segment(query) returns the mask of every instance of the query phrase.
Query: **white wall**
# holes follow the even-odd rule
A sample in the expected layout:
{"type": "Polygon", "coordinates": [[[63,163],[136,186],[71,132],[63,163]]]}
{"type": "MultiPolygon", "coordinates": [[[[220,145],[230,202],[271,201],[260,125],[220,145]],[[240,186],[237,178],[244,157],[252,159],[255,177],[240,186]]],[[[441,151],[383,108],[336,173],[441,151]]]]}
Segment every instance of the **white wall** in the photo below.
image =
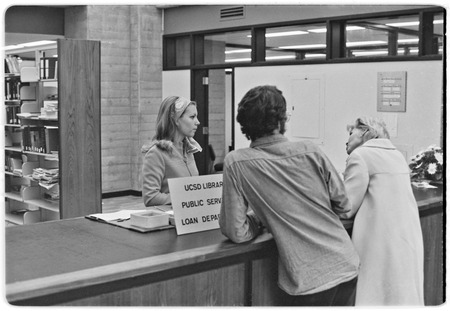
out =
{"type": "MultiPolygon", "coordinates": [[[[323,140],[318,143],[339,171],[344,171],[347,155],[344,148],[348,135],[345,125],[353,123],[357,117],[365,115],[385,117],[383,113],[377,111],[377,73],[387,71],[407,71],[407,79],[406,112],[387,113],[389,117],[397,118],[397,136],[391,138],[392,142],[402,151],[407,158],[431,144],[440,144],[443,66],[441,61],[417,61],[415,62],[391,62],[369,63],[313,65],[289,66],[247,67],[235,68],[235,109],[243,96],[250,88],[260,85],[269,84],[277,86],[283,93],[287,101],[288,106],[294,102],[303,100],[299,98],[292,98],[291,82],[293,77],[303,75],[323,77],[324,107],[323,119],[324,125],[323,140]]],[[[249,141],[241,134],[239,124],[235,122],[235,149],[249,146],[249,141]]],[[[289,123],[303,121],[291,119],[289,123]]]]}
{"type": "Polygon", "coordinates": [[[190,76],[190,70],[176,70],[172,71],[162,71],[162,100],[169,96],[180,96],[185,98],[190,99],[191,93],[190,76]]]}

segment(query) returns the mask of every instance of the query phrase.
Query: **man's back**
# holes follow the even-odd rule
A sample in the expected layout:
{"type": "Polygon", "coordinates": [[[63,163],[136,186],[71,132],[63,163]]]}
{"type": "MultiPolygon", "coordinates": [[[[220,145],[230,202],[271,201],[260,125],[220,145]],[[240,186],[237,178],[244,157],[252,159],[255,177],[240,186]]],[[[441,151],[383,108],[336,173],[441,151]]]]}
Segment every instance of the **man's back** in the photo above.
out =
{"type": "Polygon", "coordinates": [[[242,216],[242,203],[253,210],[258,217],[273,235],[279,251],[279,286],[290,295],[309,294],[325,290],[357,276],[359,260],[348,235],[336,213],[343,213],[350,209],[343,184],[332,164],[320,150],[310,142],[289,142],[281,133],[258,139],[252,143],[250,148],[241,149],[228,154],[225,161],[223,205],[221,219],[221,227],[225,234],[236,242],[242,242],[254,237],[255,231],[245,225],[239,228],[239,220],[242,216]]]}

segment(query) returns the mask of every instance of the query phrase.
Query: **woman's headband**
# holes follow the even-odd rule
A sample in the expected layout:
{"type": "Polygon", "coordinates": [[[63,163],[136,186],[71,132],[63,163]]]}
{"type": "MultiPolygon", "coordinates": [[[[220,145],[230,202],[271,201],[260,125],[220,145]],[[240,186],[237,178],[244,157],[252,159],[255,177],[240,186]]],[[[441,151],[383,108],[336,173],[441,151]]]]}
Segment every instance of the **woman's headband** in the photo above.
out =
{"type": "Polygon", "coordinates": [[[183,97],[178,97],[174,104],[175,115],[174,116],[174,120],[177,121],[181,116],[190,104],[193,103],[193,102],[183,97]]]}

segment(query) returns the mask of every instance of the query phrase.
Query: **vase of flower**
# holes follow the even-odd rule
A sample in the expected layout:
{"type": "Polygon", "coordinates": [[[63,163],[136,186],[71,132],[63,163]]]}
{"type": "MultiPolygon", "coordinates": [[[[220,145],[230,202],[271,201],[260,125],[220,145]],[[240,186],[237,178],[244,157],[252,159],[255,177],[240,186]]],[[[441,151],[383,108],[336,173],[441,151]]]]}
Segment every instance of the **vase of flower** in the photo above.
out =
{"type": "Polygon", "coordinates": [[[422,182],[426,181],[431,182],[439,182],[442,180],[443,168],[443,152],[441,148],[435,145],[431,145],[426,149],[421,151],[410,159],[409,166],[411,170],[411,180],[419,181],[422,182]]]}

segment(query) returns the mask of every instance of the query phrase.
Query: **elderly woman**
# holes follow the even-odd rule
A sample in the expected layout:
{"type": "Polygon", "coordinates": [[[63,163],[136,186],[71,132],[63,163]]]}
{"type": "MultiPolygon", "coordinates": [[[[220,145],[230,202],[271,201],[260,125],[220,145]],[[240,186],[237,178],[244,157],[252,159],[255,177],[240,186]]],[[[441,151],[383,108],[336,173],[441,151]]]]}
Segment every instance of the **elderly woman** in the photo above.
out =
{"type": "Polygon", "coordinates": [[[165,98],[161,104],[156,123],[156,134],[151,144],[142,146],[142,151],[145,155],[143,162],[142,174],[143,182],[143,198],[145,206],[150,206],[171,204],[171,200],[169,192],[168,179],[180,177],[198,176],[199,175],[193,154],[203,150],[200,146],[193,138],[196,131],[200,123],[197,118],[197,112],[196,103],[185,98],[176,96],[173,96],[165,98]]]}
{"type": "Polygon", "coordinates": [[[341,218],[354,218],[352,237],[356,249],[360,256],[361,264],[357,285],[355,305],[424,305],[423,290],[423,260],[424,260],[422,235],[417,204],[412,191],[408,166],[403,156],[390,141],[388,132],[383,121],[375,118],[363,117],[357,119],[354,125],[348,126],[350,136],[347,143],[347,152],[348,156],[344,179],[346,190],[353,209],[341,218]]]}

